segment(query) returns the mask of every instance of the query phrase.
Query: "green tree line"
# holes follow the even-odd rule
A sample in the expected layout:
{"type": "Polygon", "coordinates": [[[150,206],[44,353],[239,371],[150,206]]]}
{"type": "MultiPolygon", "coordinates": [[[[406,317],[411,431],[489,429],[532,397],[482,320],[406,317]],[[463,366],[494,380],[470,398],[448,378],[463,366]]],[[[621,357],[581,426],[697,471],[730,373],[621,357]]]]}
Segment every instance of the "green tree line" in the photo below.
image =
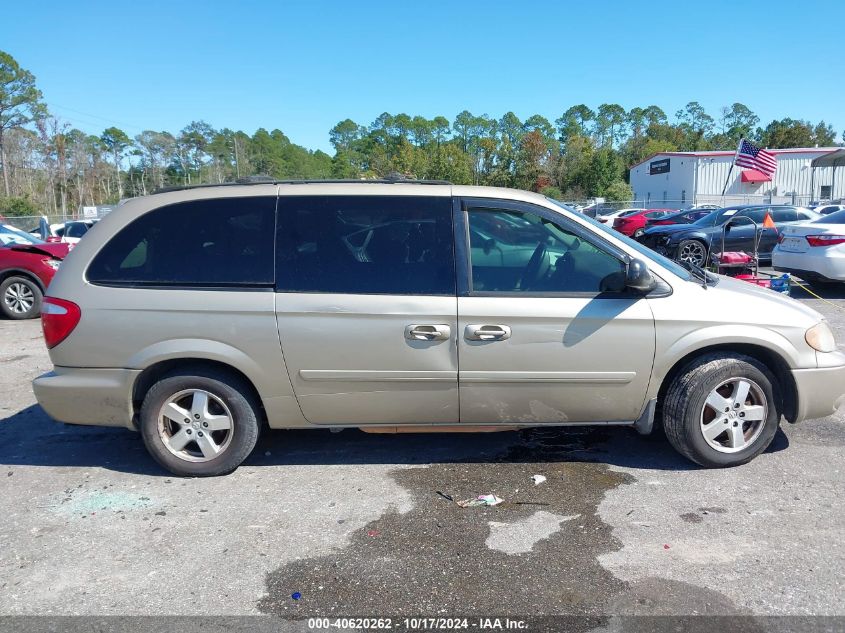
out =
{"type": "Polygon", "coordinates": [[[229,182],[248,175],[265,175],[276,179],[379,178],[395,172],[423,179],[445,179],[457,184],[481,184],[540,191],[561,199],[584,199],[599,195],[615,201],[631,199],[628,168],[655,153],[665,151],[733,150],[742,136],[768,148],[835,145],[836,133],[830,124],[786,118],[761,126],[759,117],[741,102],[722,107],[715,117],[693,101],[671,116],[657,105],[627,109],[617,104],[573,105],[552,121],[537,113],[523,120],[511,111],[497,118],[464,110],[452,118],[383,113],[366,125],[345,118],[328,132],[334,155],[297,146],[279,129],[260,129],[251,134],[239,130],[217,129],[203,120],[193,121],[177,132],[146,130],[133,136],[114,126],[97,135],[82,132],[48,111],[32,74],[0,50],[0,168],[3,176],[0,197],[0,214],[72,213],[83,205],[110,203],[172,185],[229,182]]]}

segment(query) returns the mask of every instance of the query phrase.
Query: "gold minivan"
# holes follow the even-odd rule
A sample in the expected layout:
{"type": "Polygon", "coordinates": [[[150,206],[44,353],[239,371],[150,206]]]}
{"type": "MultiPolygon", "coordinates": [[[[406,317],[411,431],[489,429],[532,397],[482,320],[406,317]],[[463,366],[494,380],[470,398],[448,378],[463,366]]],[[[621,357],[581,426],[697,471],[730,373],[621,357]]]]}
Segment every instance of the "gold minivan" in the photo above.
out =
{"type": "Polygon", "coordinates": [[[799,302],[754,285],[677,264],[550,199],[530,192],[422,181],[280,182],[182,188],[128,201],[94,226],[61,266],[44,301],[42,320],[54,370],[34,380],[36,399],[53,418],[68,423],[137,428],[152,456],[169,471],[185,475],[216,475],[233,471],[253,450],[260,428],[360,428],[367,431],[481,431],[545,425],[626,425],[648,434],[656,420],[676,449],[699,465],[714,467],[744,464],[767,448],[783,416],[789,423],[832,414],[845,398],[845,359],[822,316],[799,302]]]}

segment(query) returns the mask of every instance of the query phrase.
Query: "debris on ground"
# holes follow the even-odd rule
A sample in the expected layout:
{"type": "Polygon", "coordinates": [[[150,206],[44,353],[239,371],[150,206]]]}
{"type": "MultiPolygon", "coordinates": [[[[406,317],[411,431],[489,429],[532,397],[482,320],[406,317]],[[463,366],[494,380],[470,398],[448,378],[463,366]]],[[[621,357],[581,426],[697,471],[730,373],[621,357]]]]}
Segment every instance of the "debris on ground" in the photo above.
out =
{"type": "Polygon", "coordinates": [[[368,530],[367,535],[370,537],[377,537],[381,535],[380,531],[375,529],[370,529],[372,530],[368,530]]]}
{"type": "Polygon", "coordinates": [[[441,491],[435,491],[437,495],[438,495],[448,501],[453,502],[454,502],[454,498],[450,495],[446,494],[441,491]]]}
{"type": "Polygon", "coordinates": [[[456,502],[458,506],[463,508],[481,506],[496,506],[504,501],[500,498],[493,494],[486,494],[484,495],[480,495],[476,497],[456,502]]]}
{"type": "Polygon", "coordinates": [[[534,483],[535,486],[540,484],[546,481],[548,479],[544,476],[539,474],[534,474],[531,478],[534,483]]]}
{"type": "Polygon", "coordinates": [[[299,592],[294,592],[291,594],[291,598],[296,601],[297,601],[301,599],[301,593],[299,592]]]}

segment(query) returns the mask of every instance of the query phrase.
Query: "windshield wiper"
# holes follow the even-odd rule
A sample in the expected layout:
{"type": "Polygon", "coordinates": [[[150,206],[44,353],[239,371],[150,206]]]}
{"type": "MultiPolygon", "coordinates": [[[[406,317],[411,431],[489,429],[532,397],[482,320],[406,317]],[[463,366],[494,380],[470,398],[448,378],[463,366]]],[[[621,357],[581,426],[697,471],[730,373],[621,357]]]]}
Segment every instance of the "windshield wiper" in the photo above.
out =
{"type": "Polygon", "coordinates": [[[694,274],[701,279],[702,283],[702,288],[706,289],[708,286],[711,280],[706,271],[700,266],[692,262],[682,260],[680,263],[688,270],[694,274]]]}

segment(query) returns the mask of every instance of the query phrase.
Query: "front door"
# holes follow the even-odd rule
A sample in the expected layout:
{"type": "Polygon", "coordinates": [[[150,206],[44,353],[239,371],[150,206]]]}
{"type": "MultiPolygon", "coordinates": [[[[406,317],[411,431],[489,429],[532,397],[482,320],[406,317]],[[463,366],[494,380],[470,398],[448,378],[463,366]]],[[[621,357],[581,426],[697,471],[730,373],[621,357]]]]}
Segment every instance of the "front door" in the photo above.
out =
{"type": "Polygon", "coordinates": [[[450,189],[431,187],[442,195],[420,196],[280,196],[278,206],[276,313],[280,338],[290,379],[305,419],[316,424],[373,424],[454,423],[458,422],[457,355],[456,342],[457,316],[450,189]]]}
{"type": "Polygon", "coordinates": [[[463,200],[456,221],[459,251],[459,272],[458,335],[461,423],[555,423],[635,420],[641,413],[653,363],[655,347],[654,319],[647,299],[624,289],[625,253],[558,214],[534,205],[482,199],[463,200]]]}

